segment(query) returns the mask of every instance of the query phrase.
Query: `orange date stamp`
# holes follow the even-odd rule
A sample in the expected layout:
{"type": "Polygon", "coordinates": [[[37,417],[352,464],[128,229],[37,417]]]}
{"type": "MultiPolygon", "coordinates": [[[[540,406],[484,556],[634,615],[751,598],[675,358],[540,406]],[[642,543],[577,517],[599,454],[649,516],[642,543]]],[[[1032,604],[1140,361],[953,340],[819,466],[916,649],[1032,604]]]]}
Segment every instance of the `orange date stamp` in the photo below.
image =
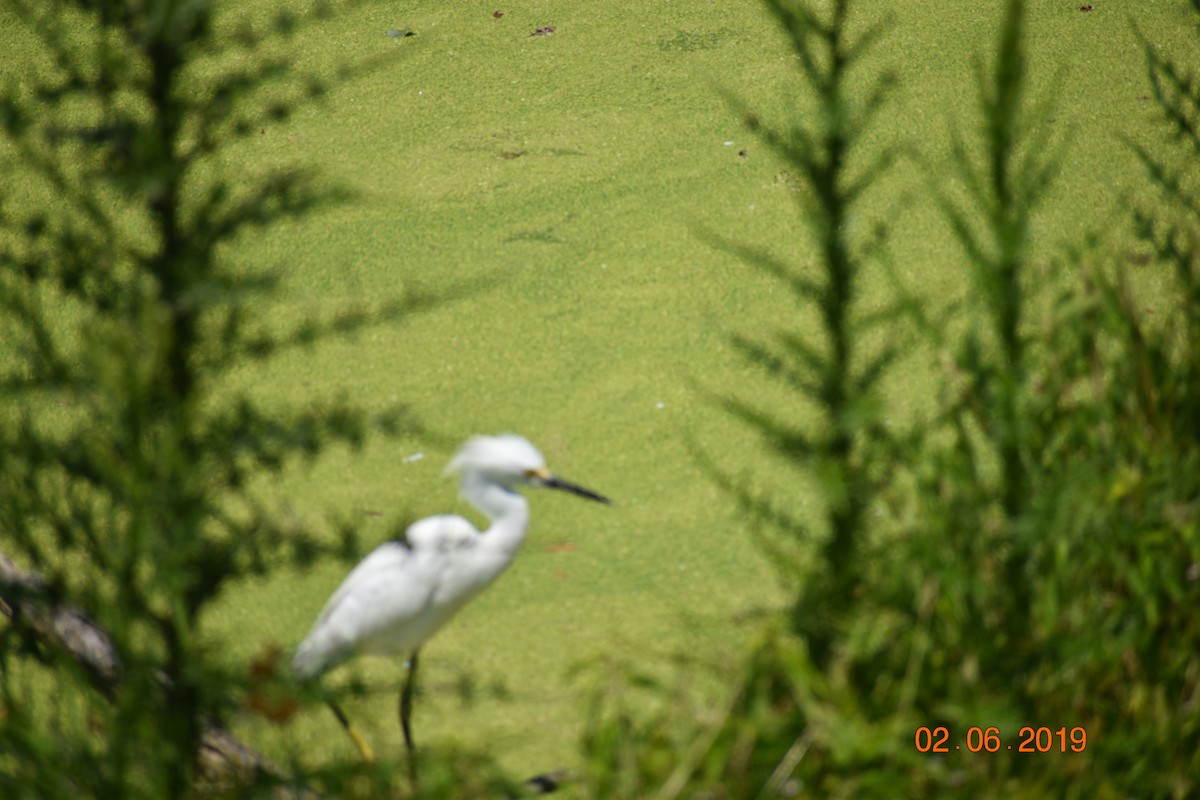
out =
{"type": "Polygon", "coordinates": [[[929,727],[921,726],[915,731],[915,744],[917,751],[924,753],[945,753],[964,750],[975,753],[983,752],[994,753],[1003,750],[1022,753],[1083,752],[1087,744],[1087,732],[1083,727],[1059,728],[1025,726],[1020,728],[1015,739],[1004,740],[997,726],[985,727],[973,726],[967,729],[965,736],[962,740],[956,740],[946,726],[929,727]]]}

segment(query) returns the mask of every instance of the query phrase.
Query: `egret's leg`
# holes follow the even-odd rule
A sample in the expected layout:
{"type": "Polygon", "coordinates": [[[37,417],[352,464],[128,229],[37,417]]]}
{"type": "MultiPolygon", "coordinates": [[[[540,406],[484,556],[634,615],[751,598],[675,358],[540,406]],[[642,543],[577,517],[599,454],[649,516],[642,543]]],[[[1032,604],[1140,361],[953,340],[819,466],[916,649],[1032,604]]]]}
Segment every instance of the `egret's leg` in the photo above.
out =
{"type": "Polygon", "coordinates": [[[414,750],[414,745],[411,733],[411,722],[412,702],[419,651],[414,651],[410,659],[407,677],[401,693],[399,710],[401,725],[407,750],[411,758],[414,750]]]}
{"type": "Polygon", "coordinates": [[[414,651],[409,661],[408,674],[401,693],[399,708],[400,720],[408,756],[410,774],[415,790],[416,784],[416,769],[415,750],[411,732],[411,723],[412,701],[417,670],[419,651],[414,651]]]}
{"type": "Polygon", "coordinates": [[[353,741],[365,762],[374,762],[375,756],[371,747],[352,725],[343,711],[332,699],[327,701],[329,707],[342,726],[353,741]]]}

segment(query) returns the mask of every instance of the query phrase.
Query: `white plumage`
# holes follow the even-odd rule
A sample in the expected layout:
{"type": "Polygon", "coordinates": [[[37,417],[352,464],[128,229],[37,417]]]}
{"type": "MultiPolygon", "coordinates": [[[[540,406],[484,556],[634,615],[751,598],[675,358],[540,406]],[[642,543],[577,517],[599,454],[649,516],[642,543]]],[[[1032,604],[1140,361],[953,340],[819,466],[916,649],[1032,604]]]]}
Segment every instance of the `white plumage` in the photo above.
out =
{"type": "MultiPolygon", "coordinates": [[[[302,678],[312,678],[356,655],[412,655],[469,601],[498,578],[510,564],[524,539],[529,517],[527,501],[515,488],[524,485],[558,489],[608,504],[608,499],[550,475],[541,453],[523,437],[511,435],[476,437],[465,443],[446,470],[461,474],[460,493],[492,522],[482,534],[461,515],[436,515],[410,525],[404,540],[382,543],[350,572],[326,605],[293,658],[293,671],[302,678]]],[[[406,712],[402,703],[402,722],[409,741],[406,712]]]]}
{"type": "Polygon", "coordinates": [[[473,548],[479,533],[466,519],[455,515],[437,515],[412,524],[406,532],[407,543],[392,540],[379,546],[354,568],[327,603],[312,630],[297,650],[292,666],[297,675],[304,678],[318,675],[354,655],[408,655],[440,628],[475,593],[452,592],[455,558],[461,556],[460,550],[473,548]],[[459,604],[446,601],[456,595],[463,599],[459,604]]]}

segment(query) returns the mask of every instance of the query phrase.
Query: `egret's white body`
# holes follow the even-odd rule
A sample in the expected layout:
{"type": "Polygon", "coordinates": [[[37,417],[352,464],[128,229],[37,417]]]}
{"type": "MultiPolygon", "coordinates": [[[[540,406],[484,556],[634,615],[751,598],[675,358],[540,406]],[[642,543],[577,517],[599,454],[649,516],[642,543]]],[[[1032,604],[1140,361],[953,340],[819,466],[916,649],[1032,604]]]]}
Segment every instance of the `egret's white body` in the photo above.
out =
{"type": "MultiPolygon", "coordinates": [[[[524,539],[529,519],[528,502],[514,487],[525,485],[565,490],[587,498],[607,503],[605,498],[550,475],[538,450],[521,436],[474,437],[461,448],[446,470],[461,473],[461,495],[492,521],[482,534],[465,518],[455,515],[436,515],[410,525],[403,541],[391,541],[379,546],[352,570],[329,600],[310,633],[300,645],[293,659],[293,671],[302,678],[312,678],[356,655],[412,655],[468,602],[497,579],[512,562],[524,539]]],[[[402,720],[408,741],[406,712],[402,709],[402,720]]]]}
{"type": "Polygon", "coordinates": [[[473,547],[479,532],[466,520],[453,515],[438,515],[413,524],[406,533],[408,544],[394,540],[378,547],[353,569],[326,605],[312,630],[298,649],[293,662],[294,671],[301,677],[312,677],[355,655],[407,655],[434,634],[462,605],[496,577],[506,564],[500,564],[495,576],[475,587],[467,587],[461,568],[454,570],[456,550],[473,547]]]}

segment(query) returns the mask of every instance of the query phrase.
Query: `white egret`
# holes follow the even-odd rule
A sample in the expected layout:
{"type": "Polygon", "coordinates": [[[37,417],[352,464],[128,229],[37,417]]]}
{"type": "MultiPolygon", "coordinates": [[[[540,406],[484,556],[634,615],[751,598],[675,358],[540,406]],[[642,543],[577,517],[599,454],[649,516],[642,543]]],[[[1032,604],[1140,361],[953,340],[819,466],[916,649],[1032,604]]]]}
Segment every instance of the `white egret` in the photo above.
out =
{"type": "MultiPolygon", "coordinates": [[[[522,485],[563,490],[605,504],[610,500],[554,476],[547,469],[542,455],[526,438],[510,435],[474,437],[464,444],[446,469],[461,474],[460,494],[492,522],[482,534],[469,521],[458,515],[436,515],[411,524],[403,539],[383,543],[358,564],[335,591],[295,654],[292,668],[300,678],[313,678],[356,655],[408,655],[410,668],[400,698],[400,719],[411,767],[413,746],[410,723],[412,695],[419,648],[454,616],[466,603],[497,579],[511,563],[524,539],[529,519],[528,501],[515,490],[522,485]]],[[[367,760],[373,760],[373,752],[333,702],[331,708],[367,760]]]]}

